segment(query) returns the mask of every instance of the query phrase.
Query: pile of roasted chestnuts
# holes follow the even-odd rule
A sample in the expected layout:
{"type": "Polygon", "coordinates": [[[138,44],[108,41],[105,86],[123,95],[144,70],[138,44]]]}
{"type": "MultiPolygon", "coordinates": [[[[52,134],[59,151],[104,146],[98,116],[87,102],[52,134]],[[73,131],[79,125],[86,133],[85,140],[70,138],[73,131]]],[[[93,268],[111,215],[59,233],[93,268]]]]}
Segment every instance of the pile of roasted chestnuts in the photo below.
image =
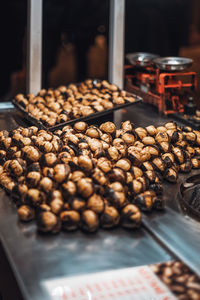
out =
{"type": "Polygon", "coordinates": [[[126,121],[121,124],[121,128],[117,129],[114,123],[110,122],[104,123],[99,126],[89,126],[84,122],[77,122],[72,127],[68,125],[54,133],[39,129],[33,126],[26,128],[20,127],[10,132],[6,131],[0,131],[0,183],[15,199],[18,209],[19,218],[24,221],[37,220],[38,229],[43,232],[58,232],[62,229],[70,231],[80,228],[89,232],[95,232],[99,227],[106,228],[112,228],[118,225],[128,228],[138,228],[141,223],[141,211],[150,211],[154,209],[164,209],[164,204],[162,194],[162,183],[164,179],[174,183],[177,181],[178,172],[188,172],[193,168],[200,168],[200,132],[193,130],[189,127],[179,127],[173,122],[168,122],[163,126],[155,127],[151,125],[145,128],[134,126],[130,121],[126,121]]]}
{"type": "Polygon", "coordinates": [[[152,270],[169,288],[176,296],[178,300],[199,300],[200,298],[200,278],[183,263],[180,261],[171,261],[167,262],[149,266],[152,270]]]}
{"type": "Polygon", "coordinates": [[[47,127],[51,127],[68,121],[82,117],[86,117],[96,112],[101,112],[105,110],[110,109],[117,105],[121,105],[130,102],[135,102],[135,98],[131,96],[125,91],[120,90],[116,85],[108,83],[106,80],[101,81],[91,80],[89,79],[79,84],[71,84],[68,86],[61,86],[56,89],[47,89],[49,90],[42,89],[36,96],[32,94],[25,95],[19,94],[15,97],[15,101],[33,117],[47,127]]]}

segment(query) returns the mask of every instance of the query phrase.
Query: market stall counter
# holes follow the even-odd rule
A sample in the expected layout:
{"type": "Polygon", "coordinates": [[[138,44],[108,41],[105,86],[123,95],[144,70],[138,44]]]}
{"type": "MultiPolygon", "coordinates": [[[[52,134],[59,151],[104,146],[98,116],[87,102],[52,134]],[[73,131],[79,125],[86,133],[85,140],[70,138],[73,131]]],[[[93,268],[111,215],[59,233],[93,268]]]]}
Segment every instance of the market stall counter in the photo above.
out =
{"type": "MultiPolygon", "coordinates": [[[[199,258],[195,256],[199,250],[196,239],[200,231],[200,224],[189,217],[185,218],[177,198],[180,183],[185,177],[180,175],[178,184],[172,185],[168,184],[164,185],[167,208],[165,212],[158,213],[145,216],[142,226],[139,230],[130,230],[119,228],[107,230],[100,229],[97,233],[86,233],[79,231],[68,233],[62,232],[58,235],[46,235],[37,233],[35,223],[31,221],[28,225],[19,222],[16,211],[15,205],[10,198],[3,190],[1,191],[0,212],[0,237],[3,250],[16,281],[18,287],[19,295],[15,294],[15,299],[47,299],[49,298],[43,284],[45,280],[66,276],[67,277],[74,276],[108,270],[152,264],[166,261],[173,260],[177,257],[184,260],[188,265],[192,264],[192,268],[196,271],[200,270],[198,263],[195,266],[195,262],[199,258]],[[178,235],[180,228],[183,232],[180,238],[180,247],[172,246],[172,244],[178,235]],[[187,242],[189,232],[191,233],[189,242],[187,249],[184,254],[179,248],[184,247],[187,242]],[[177,229],[174,233],[174,239],[169,240],[169,235],[173,226],[177,229]],[[189,225],[183,229],[183,224],[187,225],[187,221],[189,225]],[[180,225],[178,229],[177,224],[180,220],[180,225]],[[171,224],[167,226],[166,222],[171,224]]],[[[123,120],[129,119],[138,126],[146,126],[151,124],[155,125],[166,122],[165,118],[158,116],[152,108],[143,104],[138,104],[123,114],[123,120]]],[[[21,125],[27,126],[20,112],[9,106],[9,108],[4,107],[1,111],[0,116],[0,130],[11,130],[21,125]]],[[[6,284],[1,287],[2,298],[9,299],[7,296],[9,292],[5,290],[6,284]]]]}

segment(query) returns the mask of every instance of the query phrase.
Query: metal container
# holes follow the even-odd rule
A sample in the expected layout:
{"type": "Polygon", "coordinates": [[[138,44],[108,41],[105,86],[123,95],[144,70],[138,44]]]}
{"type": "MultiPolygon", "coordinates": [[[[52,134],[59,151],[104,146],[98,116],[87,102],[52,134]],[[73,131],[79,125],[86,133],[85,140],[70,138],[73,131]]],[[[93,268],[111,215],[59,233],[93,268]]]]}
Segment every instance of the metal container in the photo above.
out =
{"type": "Polygon", "coordinates": [[[128,60],[131,65],[142,67],[146,67],[152,64],[154,59],[159,57],[158,55],[150,53],[142,52],[138,52],[134,53],[130,53],[126,55],[126,59],[128,60]]]}
{"type": "Polygon", "coordinates": [[[105,110],[101,112],[96,112],[92,114],[85,117],[82,117],[75,119],[62,123],[56,125],[51,127],[47,127],[40,121],[35,118],[29,113],[18,103],[14,100],[12,101],[15,106],[16,107],[23,113],[23,117],[29,122],[33,125],[34,125],[42,129],[53,131],[60,129],[67,125],[72,125],[77,122],[81,121],[85,121],[89,122],[93,124],[99,124],[99,121],[104,122],[105,118],[109,119],[109,116],[115,111],[120,109],[125,108],[131,105],[137,104],[137,103],[142,101],[142,97],[135,95],[131,95],[135,97],[135,101],[133,102],[127,102],[121,105],[116,105],[111,109],[105,110]]]}
{"type": "Polygon", "coordinates": [[[159,69],[167,71],[181,71],[186,69],[192,65],[193,64],[193,60],[189,58],[179,57],[158,57],[160,58],[156,58],[153,60],[155,64],[159,69]]]}

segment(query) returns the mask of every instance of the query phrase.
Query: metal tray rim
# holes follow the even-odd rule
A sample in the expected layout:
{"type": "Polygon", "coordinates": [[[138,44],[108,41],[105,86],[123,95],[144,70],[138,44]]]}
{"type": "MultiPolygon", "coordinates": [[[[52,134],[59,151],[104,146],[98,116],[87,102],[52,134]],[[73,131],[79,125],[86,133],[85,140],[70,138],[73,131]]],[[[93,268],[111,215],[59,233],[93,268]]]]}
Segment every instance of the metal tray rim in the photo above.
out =
{"type": "Polygon", "coordinates": [[[85,117],[82,117],[58,124],[54,126],[48,127],[42,124],[42,122],[36,119],[29,113],[19,104],[17,102],[14,98],[12,101],[12,102],[16,108],[20,110],[23,114],[26,119],[34,125],[42,129],[53,131],[60,129],[67,125],[72,125],[77,122],[82,121],[88,121],[97,117],[101,117],[120,109],[124,108],[128,106],[136,104],[143,101],[142,97],[139,96],[134,94],[128,93],[128,95],[135,97],[135,101],[133,102],[127,102],[123,104],[119,105],[115,105],[112,109],[103,110],[102,112],[96,112],[85,117]]]}

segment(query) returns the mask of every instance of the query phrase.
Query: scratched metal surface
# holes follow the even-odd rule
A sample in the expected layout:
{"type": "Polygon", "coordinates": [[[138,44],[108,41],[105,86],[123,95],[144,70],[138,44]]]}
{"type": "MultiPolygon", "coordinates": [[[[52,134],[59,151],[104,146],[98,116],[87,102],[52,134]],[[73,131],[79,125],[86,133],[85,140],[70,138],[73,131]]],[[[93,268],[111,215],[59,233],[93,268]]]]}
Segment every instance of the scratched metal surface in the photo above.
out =
{"type": "MultiPolygon", "coordinates": [[[[137,231],[127,231],[119,228],[114,230],[108,231],[101,230],[96,234],[85,234],[80,231],[73,233],[62,233],[56,236],[42,236],[37,234],[34,222],[28,225],[26,224],[18,223],[15,206],[7,195],[2,191],[0,191],[0,235],[2,243],[16,277],[24,298],[29,300],[47,299],[47,296],[40,283],[45,279],[63,276],[69,276],[106,270],[159,262],[174,259],[172,253],[190,265],[199,275],[200,271],[200,262],[199,258],[200,248],[199,238],[200,234],[200,223],[192,219],[182,209],[178,198],[179,184],[189,176],[200,173],[198,171],[194,171],[188,175],[179,175],[178,184],[164,184],[164,196],[167,207],[166,212],[149,214],[143,217],[144,227],[137,231]]],[[[167,119],[157,115],[156,111],[150,107],[140,103],[138,106],[128,110],[123,115],[123,120],[130,119],[138,126],[145,126],[151,124],[157,125],[167,121],[167,119]]],[[[11,108],[0,112],[0,129],[12,129],[24,124],[22,116],[17,112],[11,108]]]]}
{"type": "MultiPolygon", "coordinates": [[[[144,227],[136,231],[131,231],[120,229],[120,228],[108,231],[100,230],[95,234],[85,234],[80,231],[72,233],[61,233],[56,236],[45,236],[37,234],[34,222],[27,224],[18,222],[15,205],[9,197],[1,189],[0,194],[0,234],[1,242],[5,251],[23,296],[27,300],[49,299],[46,293],[42,287],[41,282],[46,279],[64,276],[69,276],[134,266],[143,265],[170,260],[174,258],[165,248],[160,245],[144,227]]],[[[24,124],[20,114],[12,109],[0,111],[0,129],[6,129],[10,130],[24,124]]]]}

